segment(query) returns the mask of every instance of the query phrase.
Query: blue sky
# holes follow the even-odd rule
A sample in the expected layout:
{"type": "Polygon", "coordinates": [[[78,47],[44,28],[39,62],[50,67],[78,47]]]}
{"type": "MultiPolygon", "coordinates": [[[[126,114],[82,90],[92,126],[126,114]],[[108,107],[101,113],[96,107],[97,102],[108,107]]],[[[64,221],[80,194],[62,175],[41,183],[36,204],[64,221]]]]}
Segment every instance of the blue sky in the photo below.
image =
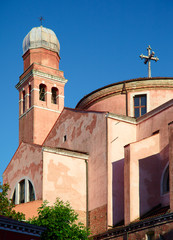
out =
{"type": "Polygon", "coordinates": [[[1,92],[0,96],[1,106],[1,116],[0,121],[1,127],[0,150],[1,148],[0,163],[0,181],[2,181],[2,174],[16,150],[18,146],[18,92],[15,88],[20,76],[23,72],[22,47],[22,42],[27,33],[34,27],[40,26],[39,17],[43,15],[44,19],[43,26],[52,29],[56,34],[60,42],[60,54],[61,58],[60,67],[68,81],[65,90],[65,106],[74,108],[78,102],[83,96],[100,87],[116,82],[139,77],[147,77],[147,67],[139,57],[140,53],[147,54],[146,48],[150,44],[153,50],[159,58],[158,63],[152,62],[152,76],[173,76],[172,58],[173,52],[173,0],[146,0],[144,1],[136,0],[56,0],[29,1],[13,0],[1,1],[0,16],[0,38],[1,54],[0,58],[1,74],[1,92]]]}

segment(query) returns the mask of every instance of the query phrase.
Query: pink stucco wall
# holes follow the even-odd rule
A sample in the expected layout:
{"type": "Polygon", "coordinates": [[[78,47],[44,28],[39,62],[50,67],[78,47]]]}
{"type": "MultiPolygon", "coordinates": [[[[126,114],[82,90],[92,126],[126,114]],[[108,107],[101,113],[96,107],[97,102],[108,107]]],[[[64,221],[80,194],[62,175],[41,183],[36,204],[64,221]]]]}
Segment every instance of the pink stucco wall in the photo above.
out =
{"type": "Polygon", "coordinates": [[[171,101],[164,105],[164,109],[162,111],[162,107],[159,107],[160,111],[160,112],[157,113],[157,111],[153,110],[151,114],[155,112],[156,112],[152,117],[148,117],[145,121],[145,119],[137,124],[137,140],[139,140],[147,137],[152,135],[155,132],[159,131],[160,139],[160,151],[159,155],[160,161],[159,160],[160,172],[160,179],[158,185],[159,183],[160,191],[160,202],[163,206],[165,205],[169,205],[169,194],[163,194],[162,191],[162,183],[164,171],[167,166],[169,162],[169,142],[168,125],[171,121],[172,123],[173,115],[173,108],[172,103],[171,105],[172,99],[171,101]]]}
{"type": "MultiPolygon", "coordinates": [[[[60,114],[64,107],[64,87],[65,83],[57,82],[56,83],[50,79],[45,78],[37,76],[30,76],[24,83],[19,90],[19,118],[20,116],[19,123],[19,142],[23,141],[29,143],[42,144],[47,135],[60,114]],[[45,101],[41,101],[39,98],[39,85],[44,83],[46,87],[45,101]],[[51,98],[51,91],[52,87],[57,87],[57,104],[52,103],[51,98]],[[23,97],[22,92],[25,90],[26,95],[25,100],[25,111],[24,116],[22,108],[23,101],[23,97]],[[29,108],[29,85],[31,88],[31,105],[29,108]]],[[[38,64],[34,64],[29,67],[30,71],[34,69],[35,71],[42,72],[47,74],[49,68],[38,64]]],[[[52,71],[48,73],[56,77],[60,77],[59,75],[59,71],[55,71],[55,69],[51,69],[52,71]]],[[[23,73],[22,78],[26,77],[26,72],[23,73]]]]}
{"type": "Polygon", "coordinates": [[[131,142],[136,141],[136,125],[129,122],[116,119],[116,115],[115,119],[108,117],[108,150],[108,225],[112,226],[118,223],[124,219],[124,145],[125,145],[131,142]]]}
{"type": "Polygon", "coordinates": [[[125,171],[128,175],[128,177],[125,176],[125,224],[128,224],[141,216],[148,211],[152,209],[152,208],[160,203],[160,186],[159,181],[161,176],[160,171],[160,159],[159,154],[160,150],[160,146],[159,142],[160,138],[159,133],[139,141],[130,144],[125,147],[125,166],[124,164],[125,171]]]}
{"type": "Polygon", "coordinates": [[[91,93],[85,97],[78,103],[77,107],[84,109],[99,111],[105,111],[117,114],[126,115],[126,107],[128,112],[128,116],[134,117],[134,99],[133,99],[135,95],[141,95],[146,94],[147,98],[147,112],[148,112],[159,106],[164,103],[172,99],[173,93],[173,78],[153,78],[151,79],[135,79],[123,82],[112,84],[97,90],[91,93]],[[127,93],[127,98],[126,96],[127,93]]]}
{"type": "Polygon", "coordinates": [[[173,106],[170,106],[170,107],[153,116],[153,117],[148,118],[148,119],[138,123],[137,128],[137,139],[139,140],[152,135],[154,132],[159,131],[160,137],[160,167],[162,172],[163,172],[169,160],[169,144],[168,129],[168,125],[171,121],[172,123],[173,115],[173,106]]]}
{"type": "Polygon", "coordinates": [[[86,164],[84,159],[80,159],[76,157],[72,157],[44,151],[43,154],[43,200],[47,200],[51,205],[55,202],[57,197],[65,201],[69,201],[72,207],[76,210],[81,210],[86,212],[86,164]]]}
{"type": "Polygon", "coordinates": [[[18,148],[10,163],[4,172],[3,177],[3,183],[9,183],[10,185],[11,190],[9,192],[9,197],[12,197],[13,192],[17,182],[27,177],[32,183],[34,187],[36,196],[36,200],[38,200],[42,199],[42,170],[43,172],[42,163],[42,156],[41,147],[37,145],[34,145],[25,143],[21,143],[18,148]]]}
{"type": "Polygon", "coordinates": [[[80,111],[75,110],[71,109],[64,109],[64,110],[55,124],[53,128],[42,146],[51,147],[58,147],[68,149],[70,149],[74,151],[85,152],[89,154],[88,167],[89,177],[88,175],[89,197],[89,210],[91,210],[104,205],[107,203],[107,172],[106,168],[107,164],[106,159],[106,122],[105,113],[100,113],[80,111]],[[67,139],[64,143],[63,137],[64,139],[65,134],[67,139]]]}
{"type": "Polygon", "coordinates": [[[152,110],[166,102],[172,99],[173,95],[173,90],[168,88],[169,89],[156,89],[150,90],[150,106],[151,104],[150,110],[152,110]]]}
{"type": "Polygon", "coordinates": [[[89,107],[88,110],[94,110],[101,111],[110,112],[123,115],[126,115],[126,98],[125,94],[117,94],[119,95],[115,95],[110,98],[105,98],[104,100],[100,101],[97,102],[89,107]]]}

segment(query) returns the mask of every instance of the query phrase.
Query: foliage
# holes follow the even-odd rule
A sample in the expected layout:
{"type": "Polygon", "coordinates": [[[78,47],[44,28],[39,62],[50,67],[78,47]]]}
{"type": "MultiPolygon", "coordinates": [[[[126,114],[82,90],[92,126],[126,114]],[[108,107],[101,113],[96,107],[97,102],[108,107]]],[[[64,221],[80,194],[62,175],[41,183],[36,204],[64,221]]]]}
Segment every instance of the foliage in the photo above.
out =
{"type": "Polygon", "coordinates": [[[18,220],[20,221],[25,219],[25,215],[23,213],[17,212],[14,210],[15,205],[13,204],[11,199],[8,199],[7,194],[8,196],[8,192],[10,189],[9,184],[3,184],[2,186],[0,182],[0,215],[2,215],[13,219],[18,220]]]}
{"type": "Polygon", "coordinates": [[[47,201],[46,200],[38,210],[38,216],[31,219],[29,219],[29,223],[34,224],[38,226],[43,226],[47,229],[43,234],[41,239],[43,240],[72,239],[76,240],[81,239],[88,239],[89,232],[88,231],[82,223],[78,223],[78,225],[76,222],[78,218],[78,214],[72,209],[69,203],[70,202],[65,202],[65,203],[58,198],[57,199],[53,206],[49,206],[47,201]]]}

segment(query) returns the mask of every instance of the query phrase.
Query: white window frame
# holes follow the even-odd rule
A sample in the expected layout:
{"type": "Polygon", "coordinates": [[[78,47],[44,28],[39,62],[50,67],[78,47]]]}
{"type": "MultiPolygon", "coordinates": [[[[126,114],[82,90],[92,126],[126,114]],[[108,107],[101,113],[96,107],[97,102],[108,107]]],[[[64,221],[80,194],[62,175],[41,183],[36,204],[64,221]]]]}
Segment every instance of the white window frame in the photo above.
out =
{"type": "Polygon", "coordinates": [[[134,112],[134,97],[142,95],[146,95],[146,100],[147,104],[146,108],[147,106],[147,111],[145,112],[149,112],[150,110],[150,92],[148,91],[139,91],[141,92],[136,92],[130,93],[130,115],[131,117],[135,117],[134,112]]]}
{"type": "Polygon", "coordinates": [[[30,181],[33,187],[35,196],[35,201],[36,199],[36,193],[34,185],[30,178],[26,177],[20,179],[19,180],[15,186],[13,190],[11,195],[11,199],[12,199],[14,192],[15,192],[15,199],[15,204],[22,204],[19,202],[20,198],[20,183],[23,179],[25,182],[25,198],[24,203],[30,202],[29,199],[29,181],[30,181]],[[16,190],[16,193],[15,191],[15,190],[16,190]]]}

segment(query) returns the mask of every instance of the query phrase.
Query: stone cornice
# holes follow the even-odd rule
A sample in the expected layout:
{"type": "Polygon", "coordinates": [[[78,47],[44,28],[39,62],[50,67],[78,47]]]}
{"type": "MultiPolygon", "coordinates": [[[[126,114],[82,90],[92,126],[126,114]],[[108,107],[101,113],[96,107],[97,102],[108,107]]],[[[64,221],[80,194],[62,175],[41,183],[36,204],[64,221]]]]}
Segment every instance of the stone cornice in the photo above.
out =
{"type": "Polygon", "coordinates": [[[19,117],[19,119],[20,119],[24,116],[30,111],[34,108],[38,108],[44,110],[58,113],[60,114],[62,112],[58,110],[50,109],[48,108],[35,105],[32,106],[19,117]]]}
{"type": "Polygon", "coordinates": [[[76,108],[86,109],[97,102],[110,97],[117,94],[124,94],[124,89],[128,92],[137,90],[138,91],[146,89],[157,89],[155,88],[162,89],[166,89],[173,88],[173,78],[163,77],[159,77],[155,78],[141,78],[128,80],[111,84],[98,89],[90,93],[81,99],[76,106],[76,108]]]}
{"type": "Polygon", "coordinates": [[[37,76],[45,79],[45,78],[49,80],[50,80],[64,84],[67,83],[68,80],[54,75],[49,74],[36,70],[32,69],[28,74],[17,83],[15,87],[18,89],[22,87],[23,83],[25,82],[31,77],[37,76]]]}
{"type": "Polygon", "coordinates": [[[111,118],[119,121],[122,121],[134,124],[138,124],[156,115],[157,114],[158,114],[163,111],[173,106],[173,99],[172,99],[156,108],[150,111],[142,116],[138,118],[131,117],[122,115],[120,115],[112,113],[107,113],[106,116],[107,118],[111,118]]]}
{"type": "Polygon", "coordinates": [[[107,118],[111,118],[119,121],[122,121],[130,123],[135,124],[137,123],[136,119],[133,117],[126,116],[122,115],[118,115],[113,113],[107,113],[106,116],[107,118]]]}
{"type": "Polygon", "coordinates": [[[56,154],[63,155],[71,157],[79,158],[81,159],[88,160],[89,156],[88,154],[80,152],[70,150],[66,149],[58,148],[44,147],[42,148],[43,152],[55,153],[56,154]]]}

